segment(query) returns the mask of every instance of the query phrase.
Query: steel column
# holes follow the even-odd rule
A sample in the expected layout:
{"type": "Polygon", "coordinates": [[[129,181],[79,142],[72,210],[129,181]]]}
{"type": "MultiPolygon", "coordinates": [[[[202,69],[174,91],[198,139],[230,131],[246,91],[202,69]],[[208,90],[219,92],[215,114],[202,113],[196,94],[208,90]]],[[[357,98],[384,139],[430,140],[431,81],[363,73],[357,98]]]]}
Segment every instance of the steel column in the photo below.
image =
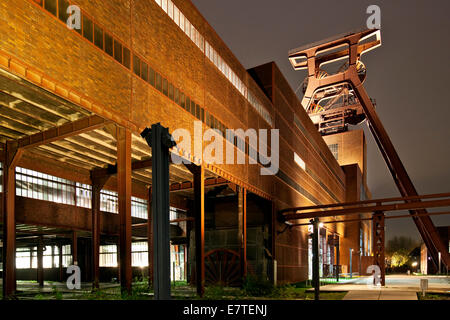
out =
{"type": "Polygon", "coordinates": [[[18,161],[22,155],[22,149],[18,149],[17,142],[7,142],[5,145],[5,152],[4,150],[5,160],[3,163],[3,217],[3,298],[7,299],[15,293],[16,287],[16,268],[15,264],[16,256],[16,246],[15,211],[15,168],[18,161]]]}
{"type": "Polygon", "coordinates": [[[131,238],[132,234],[131,219],[131,130],[117,126],[117,173],[119,220],[120,224],[119,231],[120,255],[120,276],[122,292],[131,293],[132,279],[131,254],[131,238]]]}
{"type": "Polygon", "coordinates": [[[153,288],[153,267],[154,263],[153,248],[153,229],[152,231],[153,226],[152,201],[152,189],[150,186],[148,196],[148,203],[147,208],[148,212],[147,229],[147,234],[148,256],[148,284],[149,288],[153,288]]]}
{"type": "Polygon", "coordinates": [[[72,265],[78,265],[78,261],[77,256],[78,258],[77,243],[77,232],[74,230],[72,233],[72,251],[71,249],[72,253],[72,265]]]}
{"type": "Polygon", "coordinates": [[[59,255],[58,260],[59,258],[59,281],[62,282],[63,280],[63,265],[62,250],[62,246],[60,243],[58,246],[59,255]]]}
{"type": "Polygon", "coordinates": [[[204,242],[205,220],[205,215],[204,204],[205,200],[204,179],[204,170],[203,166],[193,166],[194,184],[194,196],[195,238],[195,246],[196,268],[196,278],[197,294],[202,297],[204,293],[205,277],[205,271],[204,242]]]}
{"type": "Polygon", "coordinates": [[[247,237],[246,208],[246,189],[238,186],[238,240],[240,245],[241,265],[241,274],[244,280],[247,273],[247,237]]]}
{"type": "Polygon", "coordinates": [[[109,177],[101,178],[93,178],[91,172],[92,190],[91,207],[92,215],[91,220],[92,260],[92,287],[94,290],[99,288],[99,270],[100,230],[100,194],[101,190],[109,177]]]}
{"type": "Polygon", "coordinates": [[[44,287],[44,277],[43,258],[43,252],[45,248],[45,246],[43,242],[42,236],[40,236],[38,240],[37,251],[37,281],[40,288],[44,287]]]}
{"type": "Polygon", "coordinates": [[[381,279],[381,285],[384,286],[385,284],[385,226],[384,222],[385,218],[384,213],[380,211],[378,211],[373,214],[373,221],[372,225],[373,229],[373,243],[374,265],[379,266],[381,274],[380,273],[381,279]]]}
{"type": "Polygon", "coordinates": [[[152,222],[153,226],[153,252],[154,263],[153,268],[153,277],[154,299],[159,300],[169,300],[171,297],[170,282],[171,278],[170,271],[170,219],[169,210],[170,206],[169,193],[169,149],[175,145],[168,129],[158,123],[152,125],[151,129],[147,128],[140,135],[146,139],[148,145],[152,148],[152,208],[153,218],[152,222]]]}
{"type": "Polygon", "coordinates": [[[311,221],[313,225],[312,243],[313,265],[313,284],[315,296],[315,300],[319,300],[320,298],[320,285],[319,262],[319,218],[315,218],[311,221]]]}

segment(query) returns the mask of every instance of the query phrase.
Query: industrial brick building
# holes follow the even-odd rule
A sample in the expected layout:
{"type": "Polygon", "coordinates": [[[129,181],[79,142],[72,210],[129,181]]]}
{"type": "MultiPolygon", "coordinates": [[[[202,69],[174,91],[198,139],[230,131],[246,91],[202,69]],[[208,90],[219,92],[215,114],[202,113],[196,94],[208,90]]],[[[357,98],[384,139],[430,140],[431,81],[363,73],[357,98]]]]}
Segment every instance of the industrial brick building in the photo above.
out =
{"type": "MultiPolygon", "coordinates": [[[[73,3],[67,0],[3,0],[0,5],[0,130],[2,177],[3,290],[6,296],[16,291],[16,280],[65,280],[67,265],[79,264],[83,281],[120,281],[123,287],[130,289],[133,276],[146,275],[152,270],[152,235],[149,218],[152,180],[152,153],[140,134],[146,127],[158,122],[171,131],[182,127],[194,135],[194,121],[201,121],[203,130],[213,128],[224,134],[223,143],[245,158],[245,164],[202,163],[190,150],[174,148],[172,152],[197,164],[193,171],[182,164],[170,164],[171,273],[177,279],[196,282],[196,250],[204,256],[206,283],[221,281],[232,285],[241,281],[243,274],[255,274],[272,280],[275,273],[279,283],[304,281],[311,277],[311,252],[308,226],[291,226],[277,220],[277,212],[284,208],[364,200],[370,198],[366,175],[366,144],[362,129],[322,136],[274,62],[246,70],[189,0],[126,0],[100,1],[80,0],[73,3]],[[246,139],[225,139],[225,129],[279,129],[279,169],[275,175],[261,175],[262,163],[250,164],[255,151],[246,139]],[[67,8],[75,3],[80,9],[80,29],[69,29],[67,8]],[[226,265],[225,269],[217,272],[218,265],[226,265]],[[195,226],[202,232],[196,235],[195,226]]],[[[361,271],[371,260],[371,226],[366,220],[357,222],[328,224],[320,230],[322,276],[361,271]]]]}

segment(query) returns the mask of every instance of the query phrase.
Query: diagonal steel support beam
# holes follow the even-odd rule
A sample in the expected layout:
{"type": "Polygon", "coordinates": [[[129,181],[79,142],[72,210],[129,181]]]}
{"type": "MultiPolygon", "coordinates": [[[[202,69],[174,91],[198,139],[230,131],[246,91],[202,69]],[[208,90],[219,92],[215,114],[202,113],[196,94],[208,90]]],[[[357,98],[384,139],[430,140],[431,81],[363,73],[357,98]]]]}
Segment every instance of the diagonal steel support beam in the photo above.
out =
{"type": "Polygon", "coordinates": [[[36,147],[41,145],[46,144],[69,137],[71,136],[101,128],[110,122],[96,115],[86,117],[75,121],[66,123],[60,126],[56,127],[28,136],[18,139],[18,147],[24,149],[36,147]]]}

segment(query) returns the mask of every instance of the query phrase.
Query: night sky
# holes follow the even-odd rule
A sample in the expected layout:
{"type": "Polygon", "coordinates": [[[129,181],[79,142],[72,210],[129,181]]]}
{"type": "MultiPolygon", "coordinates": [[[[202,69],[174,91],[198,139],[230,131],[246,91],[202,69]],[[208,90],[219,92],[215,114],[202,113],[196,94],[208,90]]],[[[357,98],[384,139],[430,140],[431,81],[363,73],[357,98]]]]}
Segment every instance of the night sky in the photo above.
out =
{"type": "MultiPolygon", "coordinates": [[[[364,85],[369,95],[377,100],[377,111],[419,194],[450,192],[450,106],[448,94],[450,90],[449,36],[450,30],[450,1],[417,1],[405,0],[386,1],[332,0],[328,1],[270,0],[193,0],[193,2],[246,69],[271,61],[275,61],[295,91],[306,75],[304,71],[293,71],[287,57],[290,49],[366,26],[366,8],[373,3],[381,7],[381,28],[382,46],[363,56],[362,60],[367,68],[367,78],[364,85]]],[[[368,146],[368,184],[374,198],[400,196],[382,157],[372,137],[364,125],[368,146]]],[[[404,236],[420,238],[412,219],[392,219],[387,222],[387,237],[404,236]]],[[[450,215],[431,217],[437,226],[450,225],[450,215]]],[[[450,210],[450,208],[440,208],[439,211],[450,210]]]]}

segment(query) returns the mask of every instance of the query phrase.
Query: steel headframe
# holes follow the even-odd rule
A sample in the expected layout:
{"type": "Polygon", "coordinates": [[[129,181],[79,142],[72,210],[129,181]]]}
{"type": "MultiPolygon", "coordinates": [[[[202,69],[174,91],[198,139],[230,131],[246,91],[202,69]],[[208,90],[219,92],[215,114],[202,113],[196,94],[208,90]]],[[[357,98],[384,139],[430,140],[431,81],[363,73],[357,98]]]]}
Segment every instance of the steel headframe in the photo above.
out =
{"type": "MultiPolygon", "coordinates": [[[[289,51],[289,59],[295,70],[307,69],[308,75],[308,85],[301,104],[306,108],[317,90],[327,87],[347,83],[351,85],[366,115],[369,127],[399,190],[403,197],[412,196],[417,196],[418,194],[383,125],[376,112],[375,108],[358,75],[357,63],[363,54],[381,45],[381,34],[378,28],[349,33],[289,51]],[[317,77],[320,73],[320,66],[342,59],[348,59],[348,68],[341,72],[323,77],[317,77]],[[340,51],[336,50],[345,45],[346,49],[340,51]],[[376,37],[373,41],[367,40],[376,37]]],[[[426,215],[425,209],[410,211],[414,221],[436,267],[440,251],[442,260],[446,266],[450,268],[450,255],[446,246],[442,241],[430,217],[426,215]],[[425,213],[424,215],[416,216],[416,213],[425,213]]]]}

